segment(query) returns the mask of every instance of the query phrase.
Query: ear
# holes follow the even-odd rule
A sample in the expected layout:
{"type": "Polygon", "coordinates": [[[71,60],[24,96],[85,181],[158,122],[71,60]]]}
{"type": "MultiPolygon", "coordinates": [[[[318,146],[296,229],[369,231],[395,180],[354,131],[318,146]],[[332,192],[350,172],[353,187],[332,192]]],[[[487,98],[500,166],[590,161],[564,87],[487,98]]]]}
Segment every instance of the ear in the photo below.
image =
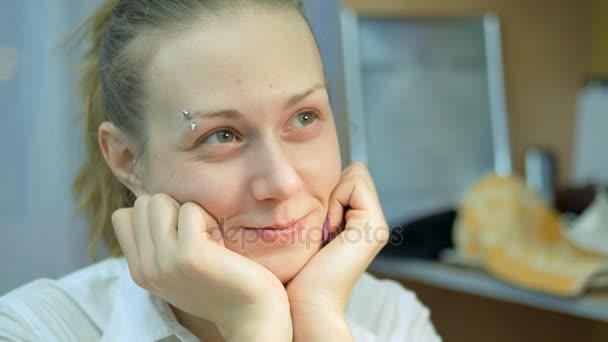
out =
{"type": "Polygon", "coordinates": [[[98,141],[100,148],[107,163],[114,175],[128,188],[138,197],[140,194],[144,193],[143,188],[143,178],[140,172],[140,168],[136,167],[136,149],[123,132],[112,123],[106,121],[99,126],[98,133],[98,141]]]}

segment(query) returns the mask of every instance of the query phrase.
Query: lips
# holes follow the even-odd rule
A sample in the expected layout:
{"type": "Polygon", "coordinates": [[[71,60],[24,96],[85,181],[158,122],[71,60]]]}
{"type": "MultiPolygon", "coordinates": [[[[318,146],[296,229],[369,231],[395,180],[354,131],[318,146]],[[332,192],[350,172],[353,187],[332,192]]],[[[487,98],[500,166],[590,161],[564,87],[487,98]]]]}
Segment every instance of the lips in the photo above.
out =
{"type": "Polygon", "coordinates": [[[308,214],[300,219],[288,225],[278,225],[266,226],[261,228],[253,227],[240,227],[247,233],[245,240],[251,243],[257,243],[261,242],[267,244],[284,244],[296,241],[296,237],[304,231],[305,227],[305,222],[308,214]],[[257,236],[260,240],[255,239],[257,236]]]}
{"type": "Polygon", "coordinates": [[[307,216],[303,216],[303,217],[297,220],[295,220],[290,223],[286,225],[284,225],[274,224],[276,225],[258,227],[252,226],[244,226],[242,227],[246,229],[257,230],[265,230],[263,229],[270,230],[286,230],[291,229],[304,219],[307,216]]]}

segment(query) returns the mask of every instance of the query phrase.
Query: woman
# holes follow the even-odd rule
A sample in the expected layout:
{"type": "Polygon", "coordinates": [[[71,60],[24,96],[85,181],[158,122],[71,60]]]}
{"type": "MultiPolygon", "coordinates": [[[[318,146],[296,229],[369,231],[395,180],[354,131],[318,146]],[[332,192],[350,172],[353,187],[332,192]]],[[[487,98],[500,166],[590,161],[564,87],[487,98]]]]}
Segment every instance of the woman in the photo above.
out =
{"type": "Polygon", "coordinates": [[[85,210],[92,214],[92,246],[102,237],[113,257],[57,280],[37,280],[6,295],[0,304],[0,336],[21,340],[74,340],[289,341],[438,340],[427,311],[412,294],[393,281],[380,281],[363,272],[390,236],[371,176],[363,163],[354,163],[341,172],[338,143],[318,48],[297,0],[127,0],[107,2],[86,24],[93,28],[94,43],[85,64],[84,85],[89,156],[74,187],[85,210]]]}

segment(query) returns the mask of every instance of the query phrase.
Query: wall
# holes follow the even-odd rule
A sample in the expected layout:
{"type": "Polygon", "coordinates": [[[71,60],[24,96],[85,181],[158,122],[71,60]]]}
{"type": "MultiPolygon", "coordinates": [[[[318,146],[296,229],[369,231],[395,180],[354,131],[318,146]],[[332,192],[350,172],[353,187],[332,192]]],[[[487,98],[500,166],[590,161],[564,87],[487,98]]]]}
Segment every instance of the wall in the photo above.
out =
{"type": "Polygon", "coordinates": [[[438,16],[475,15],[491,12],[496,13],[501,20],[507,106],[514,170],[523,175],[525,150],[533,145],[555,150],[559,159],[559,177],[562,183],[568,179],[572,157],[573,127],[577,92],[584,83],[591,64],[591,0],[537,0],[533,1],[515,0],[343,0],[344,7],[352,8],[361,14],[387,16],[438,16]]]}
{"type": "Polygon", "coordinates": [[[608,1],[604,0],[593,0],[593,49],[592,70],[594,74],[602,76],[604,78],[608,78],[608,1]]]}
{"type": "Polygon", "coordinates": [[[14,71],[0,76],[0,182],[0,280],[0,295],[17,286],[39,277],[57,277],[89,263],[86,247],[88,229],[83,219],[72,218],[74,206],[70,191],[70,186],[83,155],[79,98],[76,94],[78,73],[72,68],[76,61],[76,52],[60,48],[60,44],[72,31],[101,1],[76,2],[72,0],[51,1],[8,1],[0,2],[0,25],[0,49],[13,52],[12,63],[14,71]]]}
{"type": "Polygon", "coordinates": [[[350,163],[350,152],[349,134],[347,125],[346,106],[346,97],[344,83],[344,74],[342,50],[340,24],[338,20],[340,8],[340,4],[339,0],[305,0],[305,11],[321,52],[326,77],[328,82],[331,107],[333,112],[340,145],[342,166],[345,167],[350,163]]]}

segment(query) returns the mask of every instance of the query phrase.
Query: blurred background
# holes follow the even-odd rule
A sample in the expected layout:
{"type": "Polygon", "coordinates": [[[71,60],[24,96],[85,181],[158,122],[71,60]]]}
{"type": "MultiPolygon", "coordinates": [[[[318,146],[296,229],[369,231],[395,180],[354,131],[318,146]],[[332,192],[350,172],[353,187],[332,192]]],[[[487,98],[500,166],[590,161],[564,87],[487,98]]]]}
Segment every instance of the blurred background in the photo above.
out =
{"type": "Polygon", "coordinates": [[[20,1],[0,0],[0,152],[2,156],[0,175],[0,291],[4,293],[20,284],[42,276],[55,277],[87,264],[86,245],[87,232],[84,220],[72,217],[73,203],[70,193],[70,187],[84,154],[77,73],[74,67],[79,54],[61,49],[61,44],[83,19],[94,10],[101,1],[20,1]]]}
{"type": "MultiPolygon", "coordinates": [[[[370,267],[371,273],[400,281],[431,308],[433,322],[446,341],[608,341],[608,201],[604,191],[608,181],[608,31],[608,0],[545,0],[523,1],[491,0],[303,0],[321,48],[340,139],[343,165],[359,159],[367,163],[377,184],[385,214],[392,227],[393,238],[370,267]]],[[[0,148],[3,166],[0,173],[0,294],[39,277],[56,278],[90,263],[86,247],[87,231],[86,218],[74,216],[70,187],[84,154],[76,65],[80,50],[66,50],[60,45],[73,29],[103,1],[48,0],[0,1],[0,148]]]]}

